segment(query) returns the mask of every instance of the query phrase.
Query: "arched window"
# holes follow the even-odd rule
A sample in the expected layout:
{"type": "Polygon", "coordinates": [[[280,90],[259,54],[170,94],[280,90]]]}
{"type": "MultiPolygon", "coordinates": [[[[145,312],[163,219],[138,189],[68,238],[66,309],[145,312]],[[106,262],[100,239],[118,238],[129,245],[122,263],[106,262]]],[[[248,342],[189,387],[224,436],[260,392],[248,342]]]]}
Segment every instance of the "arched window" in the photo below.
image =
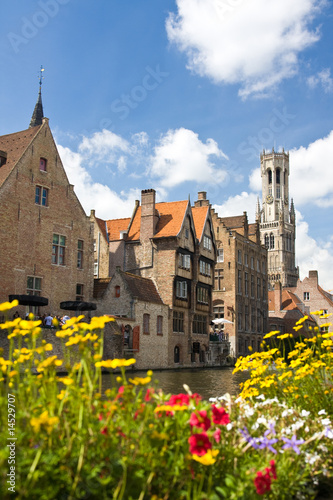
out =
{"type": "Polygon", "coordinates": [[[272,184],[272,172],[269,168],[268,173],[268,183],[271,184],[272,184]]]}
{"type": "Polygon", "coordinates": [[[265,246],[268,250],[269,248],[269,237],[266,233],[265,238],[265,246]]]}
{"type": "Polygon", "coordinates": [[[175,346],[174,351],[174,363],[179,363],[180,361],[180,350],[179,346],[175,346]]]}
{"type": "Polygon", "coordinates": [[[274,249],[274,235],[272,234],[270,234],[270,242],[269,247],[270,249],[274,249]]]}
{"type": "Polygon", "coordinates": [[[278,167],[278,169],[276,169],[276,183],[279,184],[280,184],[281,171],[278,167]]]}

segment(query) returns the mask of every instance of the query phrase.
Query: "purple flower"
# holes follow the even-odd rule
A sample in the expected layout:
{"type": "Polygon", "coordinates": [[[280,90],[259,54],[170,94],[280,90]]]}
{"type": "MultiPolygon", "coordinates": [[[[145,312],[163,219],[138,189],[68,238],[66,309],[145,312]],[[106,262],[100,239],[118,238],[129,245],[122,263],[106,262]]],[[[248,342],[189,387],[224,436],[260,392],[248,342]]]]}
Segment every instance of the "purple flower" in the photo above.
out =
{"type": "Polygon", "coordinates": [[[251,436],[248,431],[246,427],[243,428],[245,429],[240,429],[240,431],[242,435],[251,446],[256,449],[259,449],[259,445],[257,444],[256,439],[251,436]]]}
{"type": "Polygon", "coordinates": [[[282,437],[283,441],[285,441],[285,445],[281,448],[283,449],[287,449],[291,448],[297,453],[295,454],[300,454],[300,449],[299,451],[298,445],[300,445],[304,443],[305,442],[303,439],[297,440],[297,436],[295,435],[293,435],[291,439],[290,439],[286,437],[282,437]]]}
{"type": "MultiPolygon", "coordinates": [[[[271,430],[267,430],[264,434],[265,435],[257,440],[260,442],[259,449],[262,449],[267,448],[271,451],[276,454],[278,452],[271,446],[279,441],[275,438],[271,439],[270,439],[267,437],[270,433],[271,435],[271,430]]],[[[273,429],[275,435],[275,431],[273,427],[273,429]]]]}

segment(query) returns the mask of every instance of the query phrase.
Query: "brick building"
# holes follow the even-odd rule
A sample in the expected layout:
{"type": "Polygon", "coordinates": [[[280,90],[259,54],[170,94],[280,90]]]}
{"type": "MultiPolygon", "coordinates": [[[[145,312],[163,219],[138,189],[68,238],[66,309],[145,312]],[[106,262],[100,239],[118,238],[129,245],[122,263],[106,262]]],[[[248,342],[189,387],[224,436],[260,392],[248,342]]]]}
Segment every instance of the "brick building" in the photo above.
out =
{"type": "MultiPolygon", "coordinates": [[[[222,327],[230,342],[231,356],[248,355],[248,347],[251,346],[255,351],[260,349],[260,345],[263,336],[267,331],[268,306],[267,301],[267,251],[260,243],[259,223],[249,224],[245,211],[242,216],[228,217],[220,217],[214,210],[210,208],[217,249],[217,259],[215,267],[215,282],[213,294],[213,312],[215,318],[223,318],[228,321],[222,327]]],[[[210,206],[205,192],[199,192],[195,206],[210,206]]]]}
{"type": "MultiPolygon", "coordinates": [[[[113,259],[124,271],[153,280],[164,304],[169,305],[168,344],[168,366],[191,366],[195,364],[199,366],[210,362],[209,345],[209,327],[212,316],[212,294],[216,253],[215,240],[209,207],[191,207],[189,200],[164,203],[155,203],[155,190],[142,190],[141,197],[141,206],[137,200],[132,218],[104,221],[107,232],[105,239],[109,244],[110,265],[109,270],[110,276],[115,266],[113,259]]],[[[98,234],[97,222],[95,222],[95,235],[98,234]]]]}
{"type": "MultiPolygon", "coordinates": [[[[1,208],[0,231],[0,278],[1,282],[0,301],[7,301],[10,294],[23,294],[41,296],[48,299],[47,309],[33,311],[38,314],[48,313],[57,314],[64,313],[60,309],[60,302],[68,300],[88,300],[92,297],[93,287],[93,275],[92,250],[93,228],[69,182],[56,147],[49,125],[48,119],[44,118],[40,91],[29,129],[0,137],[0,204],[1,208]]],[[[26,306],[21,306],[17,309],[22,316],[26,313],[26,306]]]]}
{"type": "Polygon", "coordinates": [[[117,323],[121,329],[123,340],[123,350],[122,355],[129,357],[135,357],[136,361],[135,368],[139,369],[158,368],[168,368],[168,321],[169,307],[163,303],[155,285],[151,279],[124,272],[118,267],[112,278],[95,279],[94,298],[97,303],[97,315],[111,314],[115,316],[117,323]]]}
{"type": "Polygon", "coordinates": [[[290,333],[294,335],[294,337],[302,336],[307,338],[313,336],[314,330],[316,323],[315,319],[310,314],[310,309],[304,305],[296,293],[292,292],[290,289],[282,288],[281,282],[276,282],[273,290],[268,291],[269,313],[269,331],[275,331],[279,330],[281,334],[286,333],[290,333]],[[298,320],[304,317],[304,315],[308,315],[308,319],[301,324],[301,328],[296,331],[293,328],[298,320]]]}
{"type": "MultiPolygon", "coordinates": [[[[322,316],[333,314],[333,295],[325,290],[319,285],[318,272],[315,270],[309,270],[309,276],[302,280],[298,279],[296,287],[290,288],[290,291],[299,297],[299,302],[303,303],[304,312],[308,313],[314,311],[323,311],[322,316]]],[[[328,318],[323,317],[321,318],[317,315],[314,316],[319,326],[328,322],[332,322],[332,317],[328,318]]],[[[328,326],[321,328],[322,332],[333,332],[332,326],[328,326]]]]}

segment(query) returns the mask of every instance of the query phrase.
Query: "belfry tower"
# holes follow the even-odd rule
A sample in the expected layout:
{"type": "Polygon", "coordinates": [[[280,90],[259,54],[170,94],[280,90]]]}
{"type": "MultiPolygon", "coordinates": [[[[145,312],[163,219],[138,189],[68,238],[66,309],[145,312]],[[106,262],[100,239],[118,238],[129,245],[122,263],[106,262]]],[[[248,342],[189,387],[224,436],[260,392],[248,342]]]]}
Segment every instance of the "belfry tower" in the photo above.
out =
{"type": "Polygon", "coordinates": [[[275,282],[280,281],[283,287],[291,287],[296,286],[299,275],[299,270],[295,265],[295,222],[296,222],[294,205],[292,199],[289,207],[289,153],[285,153],[284,148],[281,153],[275,152],[273,147],[272,152],[267,152],[263,151],[260,156],[261,166],[262,190],[262,210],[258,199],[256,213],[256,219],[260,225],[260,235],[261,243],[268,249],[268,281],[269,289],[273,289],[275,282]]]}

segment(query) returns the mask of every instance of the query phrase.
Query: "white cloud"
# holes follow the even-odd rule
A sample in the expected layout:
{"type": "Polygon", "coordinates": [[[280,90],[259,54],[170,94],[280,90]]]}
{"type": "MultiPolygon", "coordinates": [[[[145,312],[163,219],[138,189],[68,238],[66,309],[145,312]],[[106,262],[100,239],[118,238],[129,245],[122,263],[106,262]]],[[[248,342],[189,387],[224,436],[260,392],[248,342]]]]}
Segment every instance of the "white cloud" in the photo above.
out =
{"type": "Polygon", "coordinates": [[[333,91],[333,80],[330,73],[330,69],[329,68],[325,68],[320,72],[316,75],[313,75],[307,79],[307,82],[310,88],[313,89],[320,85],[323,87],[325,93],[328,93],[333,91]]]}
{"type": "Polygon", "coordinates": [[[96,132],[90,137],[83,137],[81,142],[79,145],[78,150],[86,160],[95,164],[99,162],[112,164],[117,162],[117,158],[120,153],[130,153],[130,146],[128,141],[108,130],[105,129],[100,132],[96,132]]]}
{"type": "Polygon", "coordinates": [[[129,190],[125,193],[121,191],[120,195],[113,191],[107,186],[93,181],[89,172],[84,168],[82,155],[60,145],[57,145],[58,150],[70,182],[74,187],[75,192],[83,207],[86,213],[89,214],[91,209],[95,209],[96,216],[103,219],[121,218],[131,216],[134,206],[135,200],[140,198],[140,190],[136,189],[129,190]]]}
{"type": "Polygon", "coordinates": [[[223,204],[219,205],[213,205],[213,207],[220,217],[238,216],[243,214],[246,210],[249,222],[250,223],[254,222],[255,218],[255,214],[257,201],[257,195],[253,193],[243,192],[240,195],[232,196],[227,199],[223,204]]]}
{"type": "Polygon", "coordinates": [[[290,189],[291,195],[294,199],[296,207],[311,203],[321,207],[333,207],[333,182],[332,169],[333,147],[333,130],[329,135],[323,138],[317,140],[306,147],[302,147],[290,151],[290,189]]]}
{"type": "Polygon", "coordinates": [[[316,14],[326,2],[319,0],[243,0],[177,0],[178,14],[170,13],[166,23],[166,28],[169,40],[187,55],[189,69],[202,76],[207,76],[217,83],[241,83],[239,94],[243,99],[251,95],[264,95],[283,79],[293,76],[298,71],[298,55],[302,51],[319,40],[319,32],[310,28],[310,24],[316,14]]]}
{"type": "Polygon", "coordinates": [[[309,234],[309,227],[307,223],[300,212],[296,211],[296,219],[297,223],[296,232],[296,263],[300,268],[300,279],[303,280],[308,274],[310,270],[317,270],[318,272],[320,286],[328,291],[333,289],[333,249],[332,244],[333,240],[332,235],[326,244],[320,244],[313,238],[309,234]]]}
{"type": "Polygon", "coordinates": [[[205,144],[199,139],[197,134],[187,129],[182,128],[175,130],[169,130],[160,140],[158,144],[154,149],[154,153],[150,160],[149,174],[154,178],[158,178],[162,187],[167,188],[171,188],[184,182],[191,181],[210,183],[218,183],[223,182],[227,175],[226,171],[216,166],[212,160],[212,156],[216,160],[227,159],[226,155],[219,149],[218,144],[212,139],[207,139],[205,144]]]}

